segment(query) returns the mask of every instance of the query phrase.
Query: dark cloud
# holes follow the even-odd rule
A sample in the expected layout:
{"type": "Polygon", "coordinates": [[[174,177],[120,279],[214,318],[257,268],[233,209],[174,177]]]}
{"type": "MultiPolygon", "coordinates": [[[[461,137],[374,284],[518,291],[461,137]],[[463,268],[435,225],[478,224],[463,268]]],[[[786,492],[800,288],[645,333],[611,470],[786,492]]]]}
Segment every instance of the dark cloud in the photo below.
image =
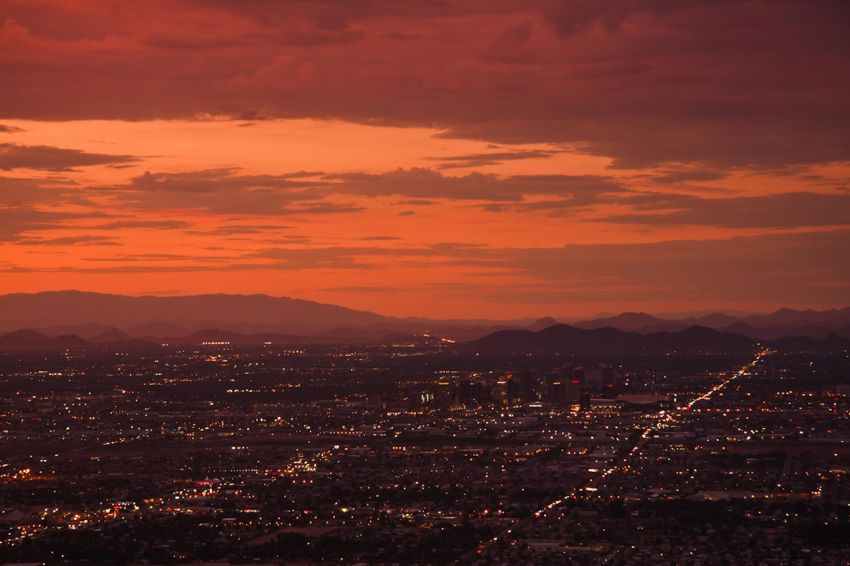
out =
{"type": "Polygon", "coordinates": [[[34,178],[0,177],[0,206],[23,207],[45,204],[49,205],[66,204],[84,205],[91,203],[84,193],[71,180],[60,178],[34,178]]]}
{"type": "Polygon", "coordinates": [[[529,195],[556,195],[569,196],[577,202],[590,202],[600,195],[627,190],[610,178],[590,175],[522,175],[506,177],[476,173],[460,176],[447,176],[429,169],[414,168],[398,170],[381,174],[355,173],[329,175],[325,178],[338,182],[332,187],[333,192],[362,196],[383,196],[394,195],[422,199],[518,201],[529,195]]]}
{"type": "Polygon", "coordinates": [[[183,193],[197,194],[238,191],[256,191],[290,189],[301,189],[318,185],[314,182],[297,180],[304,176],[301,172],[290,175],[238,175],[238,169],[227,168],[176,173],[156,173],[146,172],[142,175],[132,179],[131,188],[148,192],[183,193]]]}
{"type": "Polygon", "coordinates": [[[125,2],[110,10],[87,9],[86,3],[5,1],[0,66],[10,87],[0,90],[0,107],[8,118],[68,119],[91,118],[141,119],[187,117],[207,114],[240,116],[247,110],[263,117],[334,118],[373,124],[418,125],[445,129],[444,135],[500,142],[564,142],[594,154],[613,157],[616,167],[642,167],[667,161],[756,168],[850,160],[850,4],[845,2],[736,0],[681,2],[670,0],[569,0],[421,2],[125,2]]]}
{"type": "Polygon", "coordinates": [[[161,229],[168,230],[185,228],[189,226],[187,222],[179,220],[118,220],[111,222],[92,226],[86,229],[111,230],[136,229],[161,229]]]}
{"type": "Polygon", "coordinates": [[[785,234],[733,238],[726,240],[680,241],[640,244],[569,245],[559,249],[501,250],[482,255],[494,266],[509,268],[533,277],[553,282],[561,300],[606,300],[627,298],[635,302],[658,299],[715,302],[729,301],[810,304],[814,296],[825,303],[844,304],[850,288],[850,263],[837,260],[850,254],[850,233],[845,232],[785,234]],[[827,288],[821,287],[824,282],[833,283],[827,288]]]}
{"type": "Polygon", "coordinates": [[[338,202],[332,198],[359,197],[406,197],[400,204],[414,206],[433,204],[436,199],[518,202],[531,195],[552,195],[568,198],[572,206],[590,203],[604,195],[628,190],[610,178],[590,175],[525,175],[505,177],[475,173],[462,176],[449,176],[433,170],[413,168],[373,174],[356,172],[336,174],[310,173],[301,172],[279,175],[241,175],[237,169],[219,169],[177,173],[146,173],[131,180],[129,184],[97,189],[97,194],[110,196],[123,206],[143,210],[200,210],[217,213],[246,215],[351,213],[363,210],[362,203],[338,202]]]}
{"type": "Polygon", "coordinates": [[[85,258],[86,261],[103,263],[168,262],[186,262],[203,264],[209,262],[214,262],[233,261],[241,258],[237,255],[217,255],[213,256],[205,255],[197,255],[166,253],[137,253],[133,254],[124,254],[111,257],[99,257],[85,258]]]}
{"type": "Polygon", "coordinates": [[[531,46],[529,41],[534,33],[534,26],[532,22],[528,21],[510,26],[494,39],[490,43],[488,47],[482,55],[482,59],[487,62],[503,64],[535,64],[543,61],[541,53],[531,46]]]}
{"type": "Polygon", "coordinates": [[[138,161],[139,158],[126,155],[111,155],[95,153],[90,153],[80,150],[59,148],[50,146],[24,146],[7,143],[0,143],[0,170],[8,170],[20,168],[24,168],[51,171],[71,171],[74,167],[128,163],[138,161]]]}
{"type": "Polygon", "coordinates": [[[487,166],[500,164],[507,161],[548,158],[559,152],[554,151],[532,150],[525,151],[495,152],[470,154],[444,157],[431,157],[430,160],[440,162],[439,169],[443,169],[487,166]]]}
{"type": "Polygon", "coordinates": [[[60,227],[65,221],[84,218],[96,217],[98,214],[80,214],[46,211],[24,206],[15,206],[11,207],[0,207],[0,242],[6,242],[18,240],[21,234],[60,227]]]}
{"type": "Polygon", "coordinates": [[[325,185],[304,179],[300,172],[293,175],[238,175],[236,169],[215,169],[180,173],[146,173],[132,179],[129,185],[109,189],[122,203],[133,208],[162,210],[175,209],[203,210],[216,213],[261,215],[278,214],[287,211],[304,210],[292,208],[294,204],[321,199],[324,195],[306,191],[325,185]]]}
{"type": "Polygon", "coordinates": [[[779,193],[763,196],[730,196],[707,198],[687,194],[666,192],[624,190],[619,192],[605,193],[583,199],[565,198],[518,202],[494,202],[478,205],[481,210],[496,213],[508,211],[525,212],[543,212],[556,217],[574,216],[578,210],[596,215],[589,217],[592,221],[645,225],[649,227],[686,226],[712,226],[726,228],[783,228],[850,225],[850,192],[819,193],[808,192],[779,193]],[[611,214],[596,206],[618,205],[630,208],[631,212],[611,214]]]}
{"type": "Polygon", "coordinates": [[[621,202],[632,204],[638,209],[637,213],[602,217],[602,221],[653,225],[706,225],[737,228],[749,227],[776,228],[839,225],[850,225],[850,193],[822,193],[798,192],[776,194],[760,197],[740,196],[732,198],[701,198],[685,195],[663,194],[646,194],[627,197],[621,202]]]}
{"type": "Polygon", "coordinates": [[[667,184],[686,183],[694,181],[708,181],[717,180],[725,177],[726,175],[718,171],[702,169],[683,169],[678,170],[668,170],[659,175],[652,176],[651,180],[656,183],[661,184],[667,184]]]}
{"type": "MultiPolygon", "coordinates": [[[[261,255],[283,269],[367,269],[392,259],[425,268],[437,265],[483,269],[495,273],[519,275],[532,278],[528,288],[536,288],[548,297],[563,300],[600,300],[621,299],[624,295],[633,300],[712,300],[785,302],[796,304],[809,302],[813,293],[819,293],[823,282],[832,282],[822,300],[840,303],[850,289],[850,264],[835,259],[850,255],[850,233],[844,231],[828,233],[774,234],[715,240],[674,241],[639,244],[590,244],[543,248],[501,248],[459,243],[445,243],[413,248],[361,247],[330,247],[267,250],[261,255]]],[[[526,296],[524,287],[519,299],[515,286],[504,292],[522,301],[534,302],[535,298],[526,296]]]]}
{"type": "Polygon", "coordinates": [[[369,246],[354,247],[344,246],[332,247],[275,248],[262,251],[256,256],[269,261],[268,265],[276,269],[298,270],[309,269],[365,269],[375,265],[368,260],[392,256],[407,255],[420,252],[407,252],[385,248],[369,246]]]}
{"type": "Polygon", "coordinates": [[[474,259],[477,253],[486,248],[473,244],[448,242],[422,246],[395,246],[391,247],[374,245],[366,246],[325,246],[269,248],[251,256],[269,261],[267,267],[278,269],[366,269],[381,268],[386,265],[386,260],[390,259],[397,265],[402,261],[407,261],[407,267],[425,267],[429,265],[451,265],[464,259],[474,259]]]}
{"type": "Polygon", "coordinates": [[[25,131],[21,128],[17,127],[8,125],[0,124],[0,133],[19,133],[25,131]]]}
{"type": "Polygon", "coordinates": [[[438,266],[483,269],[482,276],[509,275],[530,278],[518,294],[516,285],[501,287],[485,283],[468,286],[466,295],[483,297],[496,302],[517,302],[530,303],[622,300],[624,296],[635,302],[663,299],[673,301],[809,303],[814,293],[825,302],[841,303],[850,289],[850,265],[835,259],[850,254],[850,239],[847,232],[828,233],[774,234],[717,240],[674,241],[642,244],[590,244],[543,248],[501,248],[451,243],[414,248],[358,247],[329,247],[268,250],[261,255],[274,262],[272,269],[371,269],[389,260],[423,268],[438,266]]]}
{"type": "Polygon", "coordinates": [[[346,204],[326,203],[317,204],[310,204],[298,207],[289,208],[289,212],[296,214],[319,214],[356,213],[367,209],[366,207],[357,205],[352,203],[346,204]]]}
{"type": "Polygon", "coordinates": [[[248,224],[228,225],[220,226],[208,232],[197,232],[200,233],[218,236],[247,235],[250,234],[266,234],[270,232],[275,232],[285,230],[289,230],[293,228],[292,226],[263,224],[248,224]]]}
{"type": "MultiPolygon", "coordinates": [[[[378,173],[355,172],[335,174],[300,172],[277,175],[242,175],[238,169],[220,169],[172,173],[149,173],[133,178],[128,184],[106,187],[78,187],[63,179],[28,179],[0,177],[0,203],[10,207],[34,208],[74,204],[94,209],[95,203],[105,198],[126,209],[161,213],[189,210],[231,215],[233,223],[195,233],[219,236],[234,236],[276,232],[290,227],[270,222],[240,223],[238,217],[281,215],[313,215],[357,213],[369,206],[358,198],[402,197],[394,204],[406,207],[430,205],[440,201],[463,201],[489,212],[542,212],[554,216],[573,216],[578,212],[594,214],[595,221],[653,226],[707,225],[731,228],[783,228],[850,224],[850,191],[778,193],[764,196],[730,196],[722,191],[710,198],[672,192],[636,191],[609,177],[590,175],[518,175],[503,177],[481,173],[453,176],[434,170],[414,168],[378,173]],[[626,212],[600,214],[606,205],[620,205],[626,212]]],[[[191,226],[183,219],[139,220],[123,218],[96,225],[92,229],[186,229],[191,226]]],[[[714,178],[714,171],[688,169],[663,172],[666,181],[714,178]]],[[[415,215],[415,210],[407,209],[401,215],[415,215]]]]}
{"type": "Polygon", "coordinates": [[[14,241],[16,245],[37,246],[72,246],[76,245],[99,246],[116,246],[121,245],[116,238],[104,236],[86,235],[81,236],[64,237],[48,238],[21,238],[14,241]]]}
{"type": "Polygon", "coordinates": [[[323,288],[322,291],[335,292],[373,294],[382,294],[399,293],[406,290],[398,287],[382,286],[342,286],[338,287],[323,288]]]}

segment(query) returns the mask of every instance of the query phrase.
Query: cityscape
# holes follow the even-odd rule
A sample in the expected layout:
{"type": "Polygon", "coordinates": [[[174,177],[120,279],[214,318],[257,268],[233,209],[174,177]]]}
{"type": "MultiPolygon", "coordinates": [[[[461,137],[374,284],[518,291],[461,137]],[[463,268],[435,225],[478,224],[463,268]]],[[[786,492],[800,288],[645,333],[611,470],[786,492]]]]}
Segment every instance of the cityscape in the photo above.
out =
{"type": "Polygon", "coordinates": [[[850,2],[842,0],[0,0],[0,566],[549,566],[850,566],[850,2]]]}
{"type": "Polygon", "coordinates": [[[158,345],[55,350],[31,349],[0,354],[3,464],[0,470],[0,561],[35,562],[179,563],[604,564],[846,563],[850,558],[850,340],[835,338],[843,347],[820,343],[752,342],[750,351],[720,351],[710,345],[662,354],[589,356],[520,353],[482,354],[434,336],[412,336],[409,341],[368,346],[263,344],[253,347],[218,340],[183,346],[158,345]]]}

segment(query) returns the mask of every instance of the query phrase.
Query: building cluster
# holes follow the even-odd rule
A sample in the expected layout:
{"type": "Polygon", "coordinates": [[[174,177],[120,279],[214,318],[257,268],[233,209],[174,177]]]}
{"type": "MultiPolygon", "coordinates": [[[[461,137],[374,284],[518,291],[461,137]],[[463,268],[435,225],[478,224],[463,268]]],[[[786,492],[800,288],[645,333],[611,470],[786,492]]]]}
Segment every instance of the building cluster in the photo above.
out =
{"type": "Polygon", "coordinates": [[[229,345],[205,344],[197,348],[142,352],[0,354],[0,562],[242,563],[557,564],[844,564],[850,561],[850,397],[847,387],[850,365],[847,353],[759,352],[749,359],[728,355],[632,357],[578,360],[502,356],[490,359],[429,347],[240,350],[229,345]]]}

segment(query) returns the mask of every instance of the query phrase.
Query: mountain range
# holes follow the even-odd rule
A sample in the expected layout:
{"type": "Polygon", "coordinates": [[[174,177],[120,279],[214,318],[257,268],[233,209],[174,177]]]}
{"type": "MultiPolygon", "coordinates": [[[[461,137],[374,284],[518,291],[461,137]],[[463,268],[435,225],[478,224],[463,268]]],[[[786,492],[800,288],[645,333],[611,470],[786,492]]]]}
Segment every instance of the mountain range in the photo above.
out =
{"type": "Polygon", "coordinates": [[[704,326],[710,328],[743,334],[752,338],[771,340],[789,336],[807,336],[814,339],[822,339],[834,333],[850,339],[850,308],[819,311],[783,308],[768,314],[755,314],[740,316],[733,316],[721,313],[677,319],[662,319],[646,313],[630,312],[611,317],[580,321],[573,325],[579,328],[590,329],[610,327],[633,332],[646,333],[683,330],[692,326],[704,326]]]}
{"type": "MultiPolygon", "coordinates": [[[[568,333],[580,331],[620,331],[630,336],[610,335],[625,348],[652,348],[651,341],[666,333],[670,337],[686,331],[682,339],[695,336],[694,327],[763,340],[774,340],[790,337],[805,337],[816,342],[834,335],[850,339],[850,308],[826,310],[797,310],[784,308],[768,314],[732,315],[721,313],[675,318],[662,318],[638,311],[586,320],[546,317],[513,320],[398,318],[305,300],[263,295],[239,295],[151,296],[135,297],[75,291],[55,291],[29,294],[19,293],[0,296],[0,349],[65,347],[62,344],[123,344],[163,343],[196,344],[204,341],[223,340],[244,344],[268,342],[308,344],[315,343],[375,343],[408,339],[425,334],[447,338],[460,342],[472,342],[505,331],[568,333]],[[633,335],[647,335],[646,339],[639,341],[633,335]],[[549,330],[560,325],[566,328],[549,330]]],[[[509,334],[513,339],[526,340],[527,334],[509,334]]],[[[591,341],[597,334],[591,332],[585,336],[591,341]]]]}

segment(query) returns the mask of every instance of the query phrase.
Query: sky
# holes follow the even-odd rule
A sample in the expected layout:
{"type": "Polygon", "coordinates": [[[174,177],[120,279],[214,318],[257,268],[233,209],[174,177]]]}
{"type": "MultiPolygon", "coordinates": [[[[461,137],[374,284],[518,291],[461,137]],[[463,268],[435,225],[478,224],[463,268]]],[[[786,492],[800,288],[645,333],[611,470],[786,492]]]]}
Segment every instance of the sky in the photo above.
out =
{"type": "Polygon", "coordinates": [[[580,316],[634,310],[650,312],[765,311],[781,307],[826,308],[850,305],[850,5],[844,0],[694,0],[475,0],[383,1],[151,0],[143,2],[60,0],[0,0],[0,293],[71,289],[126,294],[261,293],[302,298],[397,316],[470,317],[580,316]]]}

